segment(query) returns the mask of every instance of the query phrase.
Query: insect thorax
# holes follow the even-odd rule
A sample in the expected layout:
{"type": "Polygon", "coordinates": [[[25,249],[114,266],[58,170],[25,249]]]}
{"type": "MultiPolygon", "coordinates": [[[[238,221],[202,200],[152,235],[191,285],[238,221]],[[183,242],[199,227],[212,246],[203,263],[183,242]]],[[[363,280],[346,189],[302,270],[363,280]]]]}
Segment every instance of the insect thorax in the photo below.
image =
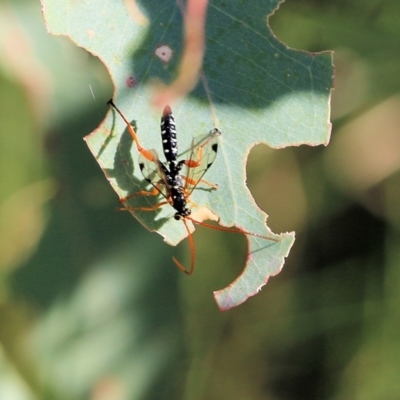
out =
{"type": "Polygon", "coordinates": [[[187,208],[187,202],[186,197],[184,191],[183,181],[181,176],[178,171],[178,173],[174,173],[170,171],[167,176],[168,185],[169,193],[171,204],[176,211],[174,218],[178,220],[187,216],[191,214],[191,210],[187,208]]]}

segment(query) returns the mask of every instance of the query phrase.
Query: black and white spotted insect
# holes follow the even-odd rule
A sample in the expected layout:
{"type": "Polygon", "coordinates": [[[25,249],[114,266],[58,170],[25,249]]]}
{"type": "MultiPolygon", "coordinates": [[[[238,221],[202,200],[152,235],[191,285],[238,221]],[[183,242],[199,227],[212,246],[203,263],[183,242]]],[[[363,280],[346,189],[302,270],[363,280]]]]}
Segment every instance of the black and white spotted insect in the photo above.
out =
{"type": "Polygon", "coordinates": [[[155,150],[142,147],[132,126],[111,99],[107,104],[113,107],[125,121],[129,132],[137,147],[139,152],[138,162],[143,176],[153,187],[153,191],[140,191],[119,200],[123,203],[136,196],[156,196],[160,194],[166,199],[150,207],[134,207],[127,206],[123,209],[130,210],[153,211],[169,203],[175,210],[174,219],[182,220],[188,233],[192,257],[190,270],[185,269],[174,257],[175,262],[180,269],[189,275],[193,273],[194,267],[194,245],[191,233],[187,224],[186,219],[201,225],[219,229],[211,225],[191,219],[191,210],[188,206],[189,198],[196,186],[201,182],[216,190],[216,185],[203,180],[203,176],[212,165],[216,157],[218,149],[218,137],[222,134],[216,127],[209,134],[193,139],[189,159],[178,160],[178,146],[174,116],[169,105],[165,106],[161,119],[161,134],[164,154],[166,162],[161,162],[155,150]]]}
{"type": "Polygon", "coordinates": [[[150,207],[137,207],[125,206],[122,210],[130,210],[153,211],[167,204],[171,205],[175,210],[174,219],[182,221],[188,234],[191,254],[191,261],[190,268],[186,269],[175,257],[173,259],[178,268],[189,275],[193,274],[195,263],[195,248],[193,238],[187,223],[188,220],[194,223],[205,227],[228,232],[249,235],[277,242],[277,240],[260,234],[245,231],[238,228],[213,225],[197,221],[191,217],[191,209],[187,206],[190,201],[190,195],[200,182],[216,190],[217,186],[202,179],[204,175],[214,162],[218,149],[218,137],[222,134],[216,127],[208,134],[194,139],[191,146],[189,159],[178,160],[178,146],[174,116],[169,105],[165,106],[161,119],[161,131],[163,150],[167,162],[161,162],[155,150],[142,148],[133,127],[111,99],[107,104],[115,109],[125,122],[128,130],[139,151],[138,161],[142,173],[147,182],[153,186],[153,191],[140,191],[119,200],[123,203],[136,196],[156,196],[160,194],[166,199],[150,207]]]}
{"type": "Polygon", "coordinates": [[[162,163],[153,149],[150,159],[146,153],[140,152],[139,163],[142,173],[146,180],[156,188],[167,200],[176,211],[174,218],[178,220],[186,218],[191,214],[191,210],[187,206],[189,197],[197,185],[201,182],[205,183],[216,189],[215,185],[210,184],[202,179],[203,176],[210,167],[216,158],[218,147],[218,137],[221,133],[218,129],[214,129],[209,134],[202,137],[197,143],[193,140],[189,159],[178,161],[178,142],[177,142],[175,121],[170,106],[165,106],[161,120],[161,132],[164,155],[166,159],[166,163],[162,163]],[[182,173],[183,167],[186,167],[186,172],[182,173]]]}

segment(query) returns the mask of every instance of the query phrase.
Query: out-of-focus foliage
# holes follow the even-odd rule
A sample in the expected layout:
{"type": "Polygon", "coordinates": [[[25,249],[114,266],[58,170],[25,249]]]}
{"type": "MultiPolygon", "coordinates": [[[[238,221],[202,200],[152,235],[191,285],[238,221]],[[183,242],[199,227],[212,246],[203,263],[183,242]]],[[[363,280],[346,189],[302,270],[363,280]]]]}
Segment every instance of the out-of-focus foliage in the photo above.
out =
{"type": "Polygon", "coordinates": [[[112,86],[102,64],[64,39],[46,35],[38,4],[31,2],[2,3],[0,10],[0,94],[1,118],[0,263],[1,267],[0,306],[0,398],[8,399],[236,399],[399,399],[398,377],[400,373],[398,313],[399,305],[399,186],[399,98],[400,81],[397,39],[400,33],[400,3],[377,1],[287,1],[270,20],[274,33],[290,47],[312,51],[334,48],[336,68],[332,115],[334,128],[330,147],[271,150],[261,146],[251,151],[248,182],[259,205],[270,215],[269,224],[274,231],[296,230],[298,238],[283,273],[270,281],[262,293],[239,308],[223,314],[218,311],[209,292],[230,282],[237,274],[245,256],[245,238],[198,229],[195,236],[198,268],[191,279],[178,273],[169,259],[178,251],[163,244],[160,238],[147,232],[125,213],[114,212],[117,200],[81,139],[101,122],[107,109],[103,101],[111,96],[112,86]]]}

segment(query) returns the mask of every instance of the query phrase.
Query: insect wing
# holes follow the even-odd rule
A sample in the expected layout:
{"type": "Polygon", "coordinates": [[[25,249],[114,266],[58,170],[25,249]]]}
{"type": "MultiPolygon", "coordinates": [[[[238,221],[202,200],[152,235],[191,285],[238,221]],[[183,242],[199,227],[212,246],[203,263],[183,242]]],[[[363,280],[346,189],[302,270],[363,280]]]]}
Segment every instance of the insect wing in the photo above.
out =
{"type": "Polygon", "coordinates": [[[218,137],[222,134],[219,130],[215,128],[208,134],[199,138],[194,138],[192,142],[191,151],[190,162],[193,162],[198,165],[194,167],[188,167],[185,182],[186,180],[185,188],[188,195],[193,192],[193,191],[216,158],[218,147],[218,137]]]}
{"type": "Polygon", "coordinates": [[[147,182],[154,186],[163,196],[167,198],[169,197],[168,190],[167,178],[166,174],[165,167],[161,161],[159,160],[157,152],[154,149],[148,150],[153,156],[153,160],[149,160],[140,153],[138,158],[139,166],[143,175],[147,182]]]}

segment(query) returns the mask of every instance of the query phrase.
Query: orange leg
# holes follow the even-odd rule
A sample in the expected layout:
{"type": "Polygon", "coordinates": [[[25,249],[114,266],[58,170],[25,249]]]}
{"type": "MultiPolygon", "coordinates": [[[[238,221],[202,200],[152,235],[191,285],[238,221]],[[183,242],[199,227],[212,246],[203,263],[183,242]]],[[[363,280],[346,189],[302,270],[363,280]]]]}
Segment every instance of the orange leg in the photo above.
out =
{"type": "MultiPolygon", "coordinates": [[[[123,211],[133,211],[137,210],[146,211],[153,211],[169,203],[168,201],[164,201],[148,207],[139,206],[135,207],[131,206],[126,206],[122,208],[117,209],[123,211]]],[[[158,190],[155,186],[152,191],[140,191],[124,198],[120,198],[119,201],[122,203],[124,203],[130,199],[137,196],[156,196],[160,194],[159,188],[158,190]]]]}
{"type": "Polygon", "coordinates": [[[198,182],[200,182],[209,186],[213,189],[216,190],[218,189],[218,185],[215,184],[207,181],[203,179],[202,179],[198,182]]]}
{"type": "Polygon", "coordinates": [[[157,196],[160,192],[155,186],[152,191],[140,191],[130,195],[124,198],[120,198],[119,200],[122,204],[123,203],[132,198],[138,196],[157,196]]]}
{"type": "Polygon", "coordinates": [[[141,146],[139,140],[133,127],[132,126],[123,114],[114,103],[112,99],[110,99],[107,104],[113,107],[123,119],[127,126],[128,131],[130,134],[134,142],[135,142],[139,152],[143,155],[144,158],[150,161],[156,161],[154,157],[154,155],[152,151],[146,149],[141,146]]]}
{"type": "Polygon", "coordinates": [[[190,247],[191,259],[190,269],[188,270],[174,257],[173,256],[173,260],[177,267],[183,272],[188,275],[192,275],[194,271],[195,265],[195,247],[193,237],[188,227],[185,219],[181,219],[188,233],[188,238],[190,247]]]}
{"type": "Polygon", "coordinates": [[[182,176],[182,177],[185,181],[191,185],[197,185],[197,183],[202,183],[209,186],[213,189],[216,190],[218,189],[218,185],[214,184],[203,179],[202,179],[198,182],[196,182],[192,180],[185,176],[182,176]]]}
{"type": "Polygon", "coordinates": [[[272,238],[267,236],[256,233],[246,231],[239,228],[233,227],[226,227],[218,225],[214,225],[203,222],[197,221],[189,216],[185,218],[190,220],[194,223],[198,225],[204,226],[204,227],[216,230],[234,233],[252,236],[257,237],[275,242],[279,242],[279,239],[272,238]]]}
{"type": "MultiPolygon", "coordinates": [[[[190,248],[191,258],[190,269],[188,270],[173,256],[173,260],[176,266],[183,272],[188,275],[192,275],[194,271],[195,263],[195,247],[193,237],[188,227],[185,219],[181,219],[187,231],[190,248]]],[[[164,201],[149,207],[135,207],[127,206],[123,208],[118,208],[117,211],[153,211],[169,203],[168,201],[164,201]]],[[[120,201],[126,201],[128,198],[120,199],[120,201]]],[[[151,195],[152,192],[144,192],[148,194],[146,195],[151,195]]],[[[129,197],[133,197],[135,195],[129,196],[129,197]]],[[[142,192],[138,192],[138,194],[142,192]]]]}

